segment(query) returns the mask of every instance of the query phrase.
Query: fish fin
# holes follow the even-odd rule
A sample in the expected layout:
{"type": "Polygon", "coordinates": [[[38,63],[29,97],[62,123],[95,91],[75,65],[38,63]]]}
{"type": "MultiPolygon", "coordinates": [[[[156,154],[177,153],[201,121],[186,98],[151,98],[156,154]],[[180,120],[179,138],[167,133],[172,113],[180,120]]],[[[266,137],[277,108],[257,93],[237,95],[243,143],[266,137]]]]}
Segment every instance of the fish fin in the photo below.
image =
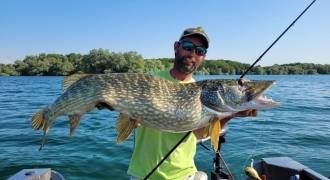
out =
{"type": "Polygon", "coordinates": [[[72,135],[77,127],[78,127],[79,123],[80,123],[81,115],[71,115],[69,116],[70,122],[70,136],[72,136],[72,135]]]}
{"type": "Polygon", "coordinates": [[[32,118],[31,123],[34,130],[36,130],[43,129],[44,133],[39,150],[40,151],[43,147],[46,141],[46,136],[49,130],[49,126],[46,120],[45,119],[45,115],[47,108],[43,109],[34,114],[34,116],[32,118]]]}
{"type": "Polygon", "coordinates": [[[202,138],[206,138],[210,136],[209,133],[211,125],[209,123],[207,126],[203,128],[202,134],[202,138]]]}
{"type": "Polygon", "coordinates": [[[64,77],[62,88],[64,93],[72,84],[73,84],[83,78],[92,75],[90,74],[75,74],[68,76],[64,77]]]}
{"type": "Polygon", "coordinates": [[[209,132],[210,137],[211,141],[211,143],[215,152],[218,151],[219,142],[219,138],[221,130],[221,126],[220,119],[217,118],[213,120],[210,125],[209,132]]]}
{"type": "Polygon", "coordinates": [[[34,114],[34,115],[31,120],[31,124],[34,130],[38,130],[42,128],[44,129],[46,123],[45,120],[44,116],[45,112],[45,109],[43,109],[41,110],[34,114]]]}
{"type": "Polygon", "coordinates": [[[119,114],[118,120],[117,121],[117,125],[116,127],[118,135],[117,136],[117,143],[121,143],[127,139],[133,130],[134,128],[134,123],[130,120],[128,115],[124,114],[119,114]]]}

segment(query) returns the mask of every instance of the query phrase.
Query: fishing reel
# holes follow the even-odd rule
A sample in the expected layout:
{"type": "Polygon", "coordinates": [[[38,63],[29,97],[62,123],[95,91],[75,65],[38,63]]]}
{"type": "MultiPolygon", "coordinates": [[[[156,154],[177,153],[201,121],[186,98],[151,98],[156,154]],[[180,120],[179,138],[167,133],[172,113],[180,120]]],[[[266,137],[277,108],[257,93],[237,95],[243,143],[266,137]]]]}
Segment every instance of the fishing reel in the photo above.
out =
{"type": "MultiPolygon", "coordinates": [[[[232,180],[234,179],[225,161],[220,152],[222,143],[225,143],[225,135],[228,130],[228,126],[227,125],[222,128],[220,133],[219,136],[218,147],[216,151],[214,151],[215,154],[213,160],[213,171],[211,171],[211,180],[232,180]]],[[[210,149],[203,145],[203,142],[208,140],[210,139],[209,137],[198,141],[199,144],[205,148],[211,151],[210,149]]]]}
{"type": "Polygon", "coordinates": [[[213,171],[211,171],[211,180],[233,180],[233,178],[230,171],[227,166],[225,161],[220,152],[222,143],[225,143],[225,139],[224,134],[220,134],[219,139],[219,141],[218,150],[214,152],[215,154],[213,161],[213,171]]]}

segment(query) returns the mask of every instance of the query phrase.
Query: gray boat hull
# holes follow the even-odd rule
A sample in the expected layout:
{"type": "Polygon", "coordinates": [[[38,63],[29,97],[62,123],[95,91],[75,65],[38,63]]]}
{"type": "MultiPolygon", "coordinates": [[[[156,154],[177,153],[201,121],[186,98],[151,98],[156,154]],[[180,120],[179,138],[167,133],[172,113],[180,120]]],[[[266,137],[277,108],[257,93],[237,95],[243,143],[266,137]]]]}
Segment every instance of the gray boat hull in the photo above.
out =
{"type": "Polygon", "coordinates": [[[298,162],[288,157],[273,157],[271,158],[263,158],[261,161],[254,164],[254,168],[258,171],[259,175],[265,175],[267,179],[268,180],[296,180],[294,179],[300,180],[298,179],[307,180],[328,180],[330,179],[318,173],[306,166],[301,164],[298,162]]]}

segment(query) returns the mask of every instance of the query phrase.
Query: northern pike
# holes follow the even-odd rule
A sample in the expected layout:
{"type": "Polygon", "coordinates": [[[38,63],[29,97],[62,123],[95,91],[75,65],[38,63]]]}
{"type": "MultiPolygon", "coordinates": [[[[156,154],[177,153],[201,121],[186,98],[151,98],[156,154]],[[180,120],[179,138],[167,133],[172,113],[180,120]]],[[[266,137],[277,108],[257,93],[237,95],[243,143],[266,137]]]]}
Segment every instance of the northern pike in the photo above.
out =
{"type": "Polygon", "coordinates": [[[68,76],[64,79],[63,88],[63,94],[57,98],[54,102],[41,110],[34,115],[31,122],[34,129],[41,129],[45,132],[40,149],[41,149],[45,141],[49,129],[56,118],[63,115],[68,116],[70,121],[70,136],[78,125],[83,114],[92,110],[96,107],[100,109],[105,107],[120,113],[117,124],[118,135],[117,142],[121,142],[125,140],[134,128],[133,123],[128,118],[137,119],[142,126],[158,129],[162,131],[177,133],[190,131],[207,126],[214,117],[223,118],[231,115],[236,112],[251,109],[273,108],[279,104],[261,94],[267,89],[274,84],[274,81],[265,81],[261,80],[245,81],[238,83],[238,80],[204,80],[191,83],[181,83],[169,81],[161,78],[143,74],[127,73],[119,73],[117,74],[79,75],[68,76]]]}

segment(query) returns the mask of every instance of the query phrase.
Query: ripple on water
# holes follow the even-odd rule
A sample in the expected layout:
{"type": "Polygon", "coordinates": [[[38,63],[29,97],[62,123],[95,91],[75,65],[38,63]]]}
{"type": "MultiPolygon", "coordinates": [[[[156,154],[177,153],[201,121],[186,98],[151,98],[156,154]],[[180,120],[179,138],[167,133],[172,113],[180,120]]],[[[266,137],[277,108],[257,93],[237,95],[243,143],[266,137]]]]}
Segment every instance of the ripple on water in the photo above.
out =
{"type": "MultiPolygon", "coordinates": [[[[6,78],[0,77],[0,174],[0,179],[5,179],[23,168],[52,168],[60,172],[69,179],[128,179],[127,170],[133,148],[134,141],[132,136],[123,144],[116,144],[116,121],[118,113],[105,110],[100,111],[96,110],[85,115],[73,136],[69,137],[69,125],[67,117],[62,117],[56,120],[49,132],[45,146],[42,151],[38,151],[43,132],[39,131],[33,131],[30,125],[30,117],[41,108],[53,102],[62,93],[61,86],[63,77],[12,77],[6,78]]],[[[330,76],[249,76],[250,79],[275,79],[278,83],[265,94],[282,103],[279,108],[259,111],[258,117],[235,119],[230,122],[226,137],[226,142],[222,147],[223,156],[227,161],[236,178],[241,179],[245,177],[242,170],[253,159],[257,160],[264,157],[288,156],[327,176],[330,176],[329,166],[330,162],[330,130],[330,76]]],[[[214,154],[199,146],[195,160],[198,168],[207,172],[211,171],[214,154]]],[[[214,78],[232,78],[237,76],[210,76],[214,78]]],[[[204,143],[209,147],[209,142],[204,143]]]]}

